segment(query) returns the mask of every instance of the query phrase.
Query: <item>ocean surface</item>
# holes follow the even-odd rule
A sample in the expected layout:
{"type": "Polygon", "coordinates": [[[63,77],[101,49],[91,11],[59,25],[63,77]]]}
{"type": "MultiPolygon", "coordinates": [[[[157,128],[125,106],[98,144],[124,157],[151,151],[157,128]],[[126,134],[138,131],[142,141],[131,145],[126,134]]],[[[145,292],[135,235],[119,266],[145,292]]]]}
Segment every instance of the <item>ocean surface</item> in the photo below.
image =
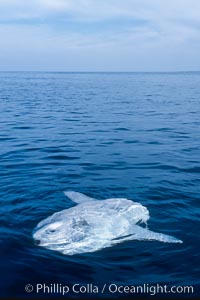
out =
{"type": "MultiPolygon", "coordinates": [[[[145,297],[149,294],[112,293],[107,289],[111,283],[118,286],[147,285],[194,286],[194,292],[190,297],[200,296],[200,272],[199,255],[200,237],[199,233],[200,221],[200,73],[74,73],[0,72],[0,205],[1,270],[0,297],[65,298],[59,293],[36,293],[36,284],[57,284],[71,287],[67,297],[81,298],[86,297],[145,297]],[[69,256],[40,247],[35,242],[32,236],[33,230],[38,223],[55,212],[75,206],[64,194],[66,190],[76,191],[98,199],[121,197],[131,199],[147,207],[151,216],[148,225],[151,230],[171,235],[182,240],[184,244],[171,244],[154,241],[129,241],[96,252],[69,256]],[[71,288],[75,284],[85,285],[92,284],[100,288],[107,283],[104,293],[71,293],[71,288]],[[34,291],[27,293],[25,289],[26,284],[32,284],[34,291]]],[[[176,297],[186,297],[188,294],[177,294],[176,297]]],[[[170,298],[172,294],[163,295],[170,298]]]]}

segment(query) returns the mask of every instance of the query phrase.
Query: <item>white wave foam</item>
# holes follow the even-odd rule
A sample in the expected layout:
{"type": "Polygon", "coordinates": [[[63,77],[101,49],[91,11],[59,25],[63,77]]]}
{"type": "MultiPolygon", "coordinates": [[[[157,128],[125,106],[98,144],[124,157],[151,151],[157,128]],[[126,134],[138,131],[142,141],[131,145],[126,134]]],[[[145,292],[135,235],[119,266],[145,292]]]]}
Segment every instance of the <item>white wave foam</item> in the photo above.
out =
{"type": "Polygon", "coordinates": [[[145,206],[127,199],[119,198],[108,199],[103,201],[90,198],[80,193],[72,192],[64,192],[70,199],[79,204],[77,206],[55,213],[51,216],[40,222],[36,227],[33,234],[34,239],[38,241],[40,246],[63,253],[63,254],[70,255],[81,253],[92,252],[99,250],[106,247],[109,247],[121,242],[131,240],[154,240],[171,243],[180,243],[183,242],[171,236],[154,232],[140,226],[139,223],[147,223],[149,216],[149,212],[145,206]]]}

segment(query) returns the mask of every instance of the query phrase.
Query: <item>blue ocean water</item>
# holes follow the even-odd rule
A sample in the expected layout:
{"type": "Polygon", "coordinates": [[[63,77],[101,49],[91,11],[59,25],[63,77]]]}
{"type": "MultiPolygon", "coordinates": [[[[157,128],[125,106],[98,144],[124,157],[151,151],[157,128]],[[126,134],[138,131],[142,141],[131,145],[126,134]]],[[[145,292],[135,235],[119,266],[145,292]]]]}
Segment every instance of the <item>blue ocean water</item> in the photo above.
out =
{"type": "MultiPolygon", "coordinates": [[[[200,239],[199,234],[200,212],[199,198],[200,194],[200,73],[71,73],[1,72],[0,78],[0,174],[1,224],[0,228],[1,244],[1,283],[0,295],[10,297],[64,297],[59,294],[49,295],[45,294],[27,293],[24,288],[26,284],[44,283],[48,285],[55,283],[67,285],[91,283],[100,286],[113,283],[120,285],[164,284],[169,285],[194,285],[194,294],[189,297],[200,295],[199,289],[200,279],[199,251],[200,239]],[[171,235],[182,240],[184,244],[167,244],[158,242],[130,241],[92,253],[68,256],[39,247],[32,238],[32,231],[39,222],[53,213],[75,205],[63,195],[65,190],[77,191],[96,198],[102,199],[118,197],[128,198],[141,203],[149,209],[151,218],[148,223],[151,230],[171,235]]],[[[113,294],[106,291],[101,297],[120,297],[131,295],[113,294]]],[[[90,294],[71,294],[66,296],[79,297],[98,296],[90,294]]]]}

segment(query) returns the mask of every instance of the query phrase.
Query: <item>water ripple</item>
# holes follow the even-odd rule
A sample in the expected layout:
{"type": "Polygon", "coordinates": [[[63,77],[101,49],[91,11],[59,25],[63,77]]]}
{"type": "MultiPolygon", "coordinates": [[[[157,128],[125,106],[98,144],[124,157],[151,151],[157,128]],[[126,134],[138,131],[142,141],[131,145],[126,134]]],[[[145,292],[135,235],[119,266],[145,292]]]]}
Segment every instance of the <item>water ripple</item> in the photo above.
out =
{"type": "Polygon", "coordinates": [[[198,231],[200,215],[199,198],[200,191],[199,134],[199,118],[200,104],[199,99],[200,73],[148,73],[107,74],[103,73],[16,73],[0,73],[0,107],[1,113],[0,128],[0,170],[1,224],[0,235],[2,239],[1,271],[4,275],[2,281],[2,296],[25,297],[21,289],[28,281],[33,283],[37,280],[44,282],[86,283],[91,282],[101,284],[105,282],[115,282],[123,285],[164,282],[166,284],[176,283],[187,285],[191,282],[196,286],[199,282],[199,238],[198,231]],[[55,212],[75,205],[64,196],[63,191],[68,189],[82,192],[98,199],[118,197],[130,198],[148,207],[151,215],[150,224],[152,230],[176,236],[183,241],[182,246],[161,245],[157,243],[129,242],[91,254],[80,255],[72,258],[64,257],[60,254],[38,248],[32,239],[32,230],[38,222],[55,212]]]}

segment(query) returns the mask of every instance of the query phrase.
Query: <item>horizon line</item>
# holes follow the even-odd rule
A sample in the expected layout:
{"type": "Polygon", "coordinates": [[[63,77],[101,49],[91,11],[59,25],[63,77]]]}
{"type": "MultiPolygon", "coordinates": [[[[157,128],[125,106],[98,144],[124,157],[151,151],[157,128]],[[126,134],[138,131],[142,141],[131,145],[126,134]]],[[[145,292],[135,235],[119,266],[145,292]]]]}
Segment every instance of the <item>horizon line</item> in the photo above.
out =
{"type": "Polygon", "coordinates": [[[200,70],[185,70],[167,71],[130,71],[70,71],[48,70],[50,71],[44,70],[0,70],[0,73],[23,73],[27,72],[34,73],[199,73],[200,71],[200,70]]]}

